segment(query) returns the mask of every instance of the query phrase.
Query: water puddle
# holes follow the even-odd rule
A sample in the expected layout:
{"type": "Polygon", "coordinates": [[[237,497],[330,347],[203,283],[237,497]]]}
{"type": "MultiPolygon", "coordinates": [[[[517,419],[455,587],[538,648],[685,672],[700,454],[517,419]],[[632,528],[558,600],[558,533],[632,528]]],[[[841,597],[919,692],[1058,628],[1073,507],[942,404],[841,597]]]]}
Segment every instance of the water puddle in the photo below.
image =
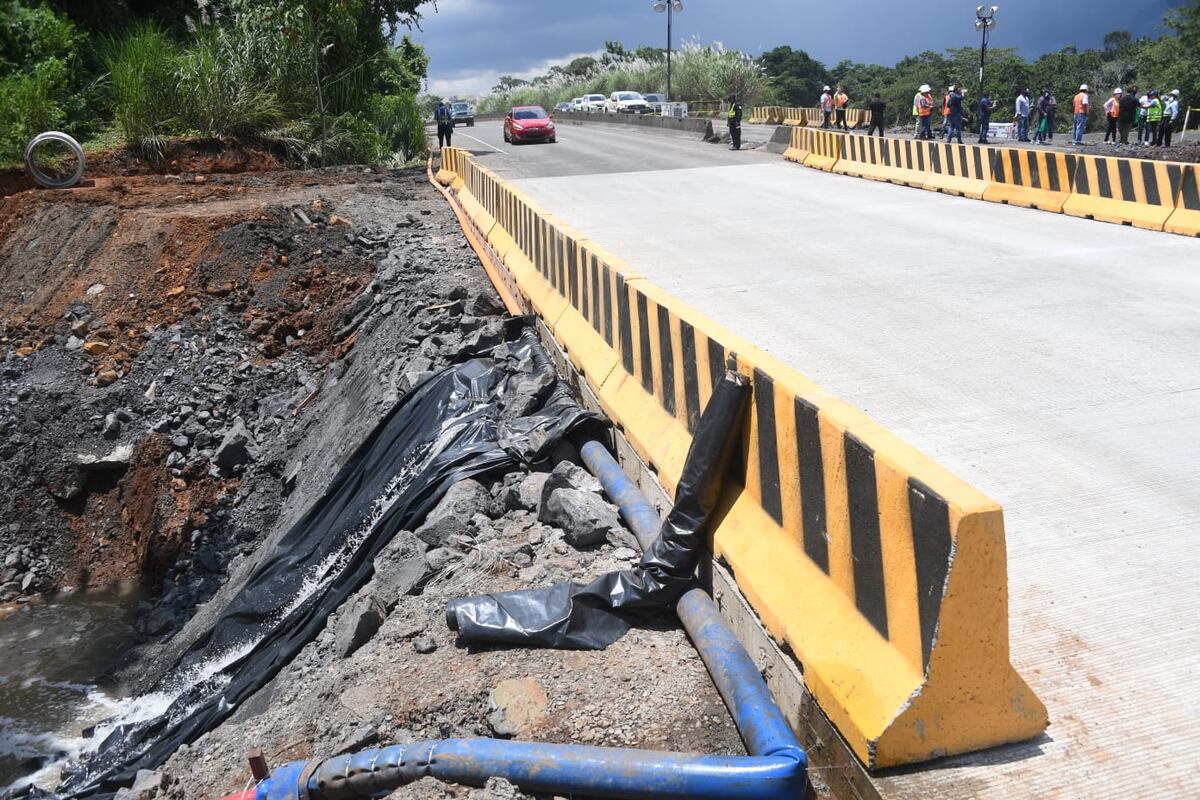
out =
{"type": "Polygon", "coordinates": [[[134,628],[136,604],[143,597],[138,589],[117,589],[100,592],[62,594],[22,606],[0,607],[0,789],[31,780],[56,784],[57,768],[47,769],[76,754],[85,745],[83,730],[113,714],[121,700],[111,689],[101,690],[94,682],[119,661],[136,639],[134,628]]]}

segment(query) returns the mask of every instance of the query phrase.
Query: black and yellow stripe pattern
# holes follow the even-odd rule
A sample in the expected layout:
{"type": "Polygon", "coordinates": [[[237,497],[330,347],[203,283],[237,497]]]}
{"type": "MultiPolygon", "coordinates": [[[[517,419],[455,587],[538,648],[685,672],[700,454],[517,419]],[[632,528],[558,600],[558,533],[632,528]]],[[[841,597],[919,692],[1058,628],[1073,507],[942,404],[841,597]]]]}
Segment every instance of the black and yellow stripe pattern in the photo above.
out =
{"type": "Polygon", "coordinates": [[[986,200],[1057,212],[1061,212],[1064,204],[1072,191],[1078,157],[1070,154],[1015,148],[995,148],[992,154],[992,182],[983,196],[986,200]]]}
{"type": "Polygon", "coordinates": [[[1071,215],[1162,231],[1165,223],[1173,213],[1183,178],[1183,166],[1175,163],[1137,159],[1098,157],[1089,156],[1077,159],[1073,180],[1072,196],[1064,203],[1063,212],[1071,215]]]}

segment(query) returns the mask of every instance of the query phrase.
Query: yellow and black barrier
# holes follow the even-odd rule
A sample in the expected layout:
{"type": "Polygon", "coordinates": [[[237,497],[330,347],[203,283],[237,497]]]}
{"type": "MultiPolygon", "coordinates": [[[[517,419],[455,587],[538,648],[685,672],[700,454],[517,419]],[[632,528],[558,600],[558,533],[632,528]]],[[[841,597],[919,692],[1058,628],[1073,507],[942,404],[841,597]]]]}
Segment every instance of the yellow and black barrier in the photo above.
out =
{"type": "Polygon", "coordinates": [[[991,159],[989,149],[978,145],[968,145],[940,142],[925,142],[928,173],[922,188],[981,200],[991,180],[991,159]]]}
{"type": "Polygon", "coordinates": [[[749,124],[764,124],[767,122],[769,117],[768,113],[769,109],[766,107],[752,107],[751,112],[746,121],[749,124]]]}
{"type": "Polygon", "coordinates": [[[783,124],[794,126],[802,126],[805,124],[804,109],[788,107],[790,108],[784,108],[783,124]]]}
{"type": "Polygon", "coordinates": [[[805,155],[803,163],[807,166],[827,171],[834,170],[842,157],[845,144],[845,136],[834,131],[805,128],[797,131],[801,143],[800,149],[805,155]]]}
{"type": "Polygon", "coordinates": [[[927,178],[928,160],[927,142],[843,134],[833,134],[843,140],[840,159],[833,168],[833,172],[922,188],[927,178]]]}
{"type": "MultiPolygon", "coordinates": [[[[613,255],[566,226],[465,154],[450,154],[442,168],[459,170],[452,193],[497,254],[524,304],[540,316],[613,420],[670,493],[675,489],[695,424],[721,371],[729,364],[752,379],[754,406],[712,530],[714,554],[726,560],[767,629],[799,658],[809,690],[859,757],[871,768],[910,763],[1037,736],[1046,727],[1046,710],[1011,667],[1008,656],[1007,591],[1003,518],[999,506],[801,375],[646,281],[613,255]]],[[[794,130],[794,144],[839,152],[843,137],[830,131],[794,130]]]]}
{"type": "Polygon", "coordinates": [[[1200,236],[1200,168],[1196,165],[1183,165],[1181,184],[1175,204],[1175,210],[1164,226],[1164,231],[1190,236],[1200,236]]]}
{"type": "Polygon", "coordinates": [[[1174,212],[1176,200],[1182,181],[1183,165],[1169,162],[1134,159],[1087,156],[1077,159],[1071,196],[1063,204],[1063,212],[1069,215],[1161,231],[1174,212]]]}
{"type": "Polygon", "coordinates": [[[1021,148],[995,148],[992,154],[991,185],[984,191],[984,200],[1056,212],[1060,212],[1072,192],[1077,156],[1062,153],[1021,148]]]}

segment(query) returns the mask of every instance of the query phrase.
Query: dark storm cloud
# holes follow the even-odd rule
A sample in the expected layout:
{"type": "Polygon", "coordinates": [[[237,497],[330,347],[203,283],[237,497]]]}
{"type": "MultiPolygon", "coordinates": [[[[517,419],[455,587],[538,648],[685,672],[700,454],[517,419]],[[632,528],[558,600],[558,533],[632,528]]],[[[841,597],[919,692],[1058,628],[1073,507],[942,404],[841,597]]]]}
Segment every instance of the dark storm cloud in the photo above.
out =
{"type": "MultiPolygon", "coordinates": [[[[489,89],[500,74],[533,75],[576,55],[600,51],[605,40],[619,40],[627,46],[665,44],[665,16],[652,12],[650,0],[439,0],[436,14],[429,5],[418,37],[431,55],[430,84],[435,93],[473,93],[489,89]]],[[[686,9],[675,17],[675,43],[693,37],[758,54],[782,43],[803,50],[830,66],[842,59],[891,65],[904,56],[927,50],[979,45],[973,26],[975,2],[945,0],[809,2],[805,0],[683,0],[686,9]]],[[[1160,35],[1163,11],[1176,4],[1168,0],[1001,0],[993,46],[1017,48],[1029,58],[1073,44],[1081,49],[1099,46],[1105,32],[1128,29],[1135,35],[1160,35]]]]}

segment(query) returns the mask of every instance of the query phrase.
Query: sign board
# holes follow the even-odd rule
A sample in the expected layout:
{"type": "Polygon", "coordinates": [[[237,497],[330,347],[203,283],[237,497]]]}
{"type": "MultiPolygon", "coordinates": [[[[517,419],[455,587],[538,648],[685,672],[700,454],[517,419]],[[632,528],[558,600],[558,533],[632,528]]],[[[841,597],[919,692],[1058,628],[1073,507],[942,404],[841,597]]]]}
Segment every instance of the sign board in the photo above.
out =
{"type": "Polygon", "coordinates": [[[667,102],[661,104],[660,116],[665,116],[683,118],[688,118],[688,104],[685,102],[667,102]]]}
{"type": "Polygon", "coordinates": [[[1016,126],[1012,123],[993,123],[989,123],[988,139],[1005,139],[1012,140],[1016,138],[1016,126]]]}

